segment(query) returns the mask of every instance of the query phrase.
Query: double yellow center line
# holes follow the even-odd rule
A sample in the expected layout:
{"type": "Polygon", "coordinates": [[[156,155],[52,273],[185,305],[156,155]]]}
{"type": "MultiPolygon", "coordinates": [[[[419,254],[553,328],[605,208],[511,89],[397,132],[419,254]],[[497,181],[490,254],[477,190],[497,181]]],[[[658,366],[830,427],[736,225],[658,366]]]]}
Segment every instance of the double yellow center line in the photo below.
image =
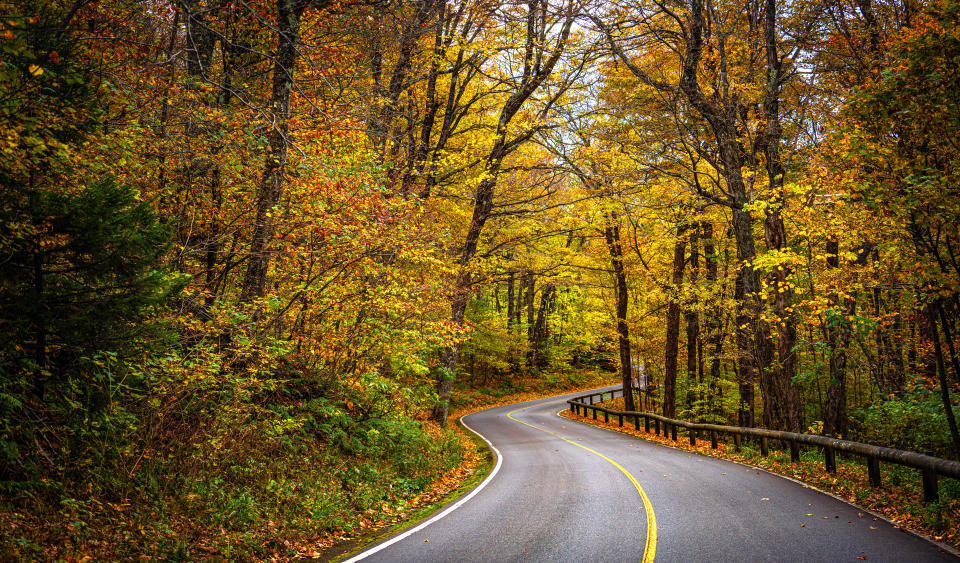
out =
{"type": "Polygon", "coordinates": [[[645,512],[646,522],[646,538],[642,563],[652,563],[656,552],[657,534],[657,529],[655,515],[650,500],[636,478],[616,461],[590,448],[545,429],[515,418],[514,414],[536,406],[541,406],[537,404],[514,410],[507,414],[508,418],[526,426],[545,432],[575,446],[579,447],[600,457],[614,466],[628,478],[641,497],[645,512]]]}

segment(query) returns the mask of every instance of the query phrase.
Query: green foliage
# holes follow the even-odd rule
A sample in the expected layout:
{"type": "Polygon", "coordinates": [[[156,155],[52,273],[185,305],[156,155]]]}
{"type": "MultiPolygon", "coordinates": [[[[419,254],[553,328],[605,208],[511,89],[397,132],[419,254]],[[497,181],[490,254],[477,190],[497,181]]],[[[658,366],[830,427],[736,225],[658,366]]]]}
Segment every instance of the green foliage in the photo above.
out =
{"type": "Polygon", "coordinates": [[[130,188],[105,179],[83,187],[75,194],[43,190],[29,195],[30,209],[6,207],[0,218],[3,226],[2,238],[15,243],[4,246],[8,259],[0,279],[0,304],[3,316],[0,331],[8,348],[3,352],[6,358],[22,358],[21,352],[33,347],[35,361],[44,369],[48,361],[60,370],[80,357],[101,350],[116,349],[136,331],[133,325],[163,301],[177,288],[176,279],[166,275],[157,266],[167,244],[167,235],[148,206],[136,199],[136,195],[130,188]],[[33,236],[27,241],[11,226],[24,230],[27,225],[35,227],[33,236]],[[30,339],[44,338],[46,347],[34,340],[31,347],[25,344],[30,339]]]}
{"type": "Polygon", "coordinates": [[[0,118],[2,126],[0,177],[0,255],[4,264],[0,272],[0,475],[7,479],[33,479],[45,471],[79,475],[91,467],[100,467],[118,456],[113,446],[138,425],[135,416],[121,405],[144,394],[140,368],[131,360],[151,347],[164,345],[163,334],[147,321],[182,283],[177,277],[166,274],[160,265],[169,237],[149,205],[130,187],[113,179],[109,174],[76,169],[75,157],[99,124],[107,100],[98,97],[95,74],[80,64],[81,41],[56,26],[61,15],[51,6],[30,6],[31,16],[5,15],[9,41],[3,43],[0,118]]]}
{"type": "Polygon", "coordinates": [[[678,414],[680,418],[700,423],[723,424],[729,424],[730,422],[725,414],[735,408],[735,396],[729,382],[718,382],[716,389],[706,382],[690,384],[689,380],[682,380],[678,396],[687,398],[678,407],[678,414]]]}
{"type": "MultiPolygon", "coordinates": [[[[851,411],[851,417],[855,425],[855,439],[864,442],[876,442],[887,447],[920,452],[930,451],[941,457],[951,457],[951,441],[942,402],[937,392],[919,379],[913,384],[908,386],[908,391],[895,396],[879,399],[865,407],[851,411]]],[[[954,412],[960,417],[960,407],[954,406],[954,412]]]]}

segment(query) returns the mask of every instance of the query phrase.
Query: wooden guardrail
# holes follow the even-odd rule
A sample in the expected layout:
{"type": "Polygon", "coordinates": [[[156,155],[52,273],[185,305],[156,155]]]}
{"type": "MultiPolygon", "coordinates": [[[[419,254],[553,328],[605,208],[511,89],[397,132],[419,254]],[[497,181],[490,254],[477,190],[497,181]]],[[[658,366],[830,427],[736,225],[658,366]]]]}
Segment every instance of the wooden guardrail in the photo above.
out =
{"type": "Polygon", "coordinates": [[[639,431],[642,418],[645,431],[649,433],[652,425],[656,434],[667,436],[678,442],[678,428],[686,429],[690,444],[695,446],[700,432],[708,434],[713,449],[717,449],[718,437],[728,435],[732,437],[735,451],[740,451],[742,438],[754,438],[759,444],[762,456],[769,455],[769,440],[781,441],[789,446],[792,461],[799,461],[800,444],[815,446],[823,449],[826,472],[836,473],[836,452],[843,452],[865,457],[867,466],[870,485],[876,487],[881,486],[880,461],[891,463],[921,470],[924,502],[936,502],[939,498],[937,482],[939,476],[960,478],[960,463],[927,455],[868,444],[816,435],[762,429],[687,422],[650,413],[631,411],[618,411],[598,405],[607,395],[612,400],[618,392],[622,397],[622,389],[580,395],[567,401],[573,414],[587,416],[590,411],[595,420],[601,412],[606,423],[610,416],[619,417],[619,425],[623,427],[624,419],[632,419],[635,429],[639,431]]]}

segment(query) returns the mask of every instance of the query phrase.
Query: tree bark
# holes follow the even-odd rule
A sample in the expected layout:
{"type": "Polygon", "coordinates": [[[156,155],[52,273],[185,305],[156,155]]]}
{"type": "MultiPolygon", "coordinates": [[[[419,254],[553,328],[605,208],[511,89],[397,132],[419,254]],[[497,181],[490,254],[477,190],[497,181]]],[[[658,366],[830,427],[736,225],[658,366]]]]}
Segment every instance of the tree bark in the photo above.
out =
{"type": "Polygon", "coordinates": [[[302,0],[277,0],[277,44],[274,58],[273,79],[270,108],[271,128],[267,136],[269,148],[258,189],[253,232],[251,236],[248,263],[240,296],[241,301],[248,302],[264,295],[271,256],[269,246],[274,236],[275,222],[271,212],[281,199],[290,143],[289,132],[290,108],[298,51],[300,21],[307,4],[302,0]]]}
{"type": "MultiPolygon", "coordinates": [[[[786,262],[776,266],[773,272],[774,311],[776,315],[778,332],[777,347],[779,367],[761,371],[761,388],[763,392],[765,425],[771,429],[799,432],[801,427],[799,397],[794,381],[797,371],[797,358],[794,349],[797,337],[796,324],[792,308],[792,290],[788,282],[792,270],[786,262]]],[[[765,210],[764,235],[767,248],[772,251],[783,252],[787,247],[785,228],[780,211],[784,203],[783,194],[784,165],[780,156],[780,143],[782,135],[779,112],[779,98],[783,76],[777,49],[776,34],[776,0],[766,0],[764,34],[767,65],[767,84],[763,105],[766,121],[766,130],[763,136],[769,187],[773,195],[765,210]]]]}
{"type": "MultiPolygon", "coordinates": [[[[854,312],[855,302],[842,304],[838,294],[834,293],[829,297],[834,309],[834,319],[827,324],[826,333],[831,353],[829,362],[830,372],[830,381],[827,391],[823,431],[825,435],[844,437],[847,433],[847,402],[846,369],[847,363],[846,350],[849,342],[850,328],[845,316],[854,312]]],[[[837,241],[828,241],[826,250],[828,267],[834,269],[839,268],[839,245],[837,241]]]]}
{"type": "Polygon", "coordinates": [[[953,444],[955,457],[960,461],[960,434],[953,411],[952,402],[950,398],[949,387],[944,359],[940,342],[939,332],[937,326],[937,316],[934,310],[936,304],[928,304],[926,308],[927,318],[930,331],[930,337],[933,343],[938,376],[940,387],[942,400],[944,407],[949,429],[953,444]]]}
{"type": "Polygon", "coordinates": [[[677,228],[676,240],[674,250],[672,284],[667,313],[666,322],[664,389],[662,411],[664,417],[675,418],[676,404],[676,389],[681,309],[679,295],[682,288],[686,244],[685,237],[686,225],[680,224],[677,228]]]}
{"type": "Polygon", "coordinates": [[[604,232],[615,280],[616,311],[619,357],[621,370],[622,387],[625,404],[625,410],[631,411],[636,410],[632,389],[632,362],[629,327],[627,320],[629,296],[625,270],[623,262],[623,255],[619,224],[615,223],[615,217],[607,216],[607,224],[604,232]]]}
{"type": "MultiPolygon", "coordinates": [[[[702,367],[701,362],[702,348],[700,340],[700,327],[699,314],[697,310],[698,300],[695,290],[685,304],[684,319],[686,323],[686,335],[687,371],[686,375],[690,389],[688,396],[688,405],[692,406],[696,396],[694,389],[696,382],[702,382],[702,367]]],[[[690,230],[689,243],[689,281],[691,287],[695,287],[698,280],[699,270],[699,224],[694,224],[690,230]]]]}

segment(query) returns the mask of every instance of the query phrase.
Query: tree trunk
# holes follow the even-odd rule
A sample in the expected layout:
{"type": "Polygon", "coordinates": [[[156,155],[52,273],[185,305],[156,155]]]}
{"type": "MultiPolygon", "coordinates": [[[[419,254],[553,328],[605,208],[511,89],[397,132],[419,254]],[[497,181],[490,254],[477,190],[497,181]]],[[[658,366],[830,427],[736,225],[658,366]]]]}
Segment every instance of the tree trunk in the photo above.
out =
{"type": "Polygon", "coordinates": [[[949,387],[944,359],[941,346],[934,304],[928,304],[926,308],[927,318],[930,330],[930,337],[933,343],[942,400],[953,444],[955,457],[960,461],[960,434],[953,411],[952,402],[950,398],[949,387]]]}
{"type": "MultiPolygon", "coordinates": [[[[764,418],[767,426],[773,429],[799,432],[801,426],[799,397],[794,382],[797,371],[797,357],[794,349],[797,336],[795,319],[792,310],[792,291],[788,282],[791,270],[787,263],[776,265],[773,274],[774,311],[777,318],[778,337],[777,342],[779,364],[778,369],[761,370],[761,387],[764,391],[764,418]]],[[[772,251],[783,252],[787,246],[784,222],[780,213],[783,203],[783,182],[785,170],[780,154],[780,143],[782,135],[779,112],[779,98],[783,77],[776,41],[776,0],[766,0],[764,32],[767,64],[767,84],[763,105],[766,121],[766,130],[763,136],[769,187],[773,197],[765,209],[764,235],[767,248],[772,251]]]]}
{"type": "Polygon", "coordinates": [[[625,402],[625,410],[631,411],[636,410],[632,389],[632,363],[629,328],[627,320],[629,296],[625,270],[622,257],[623,256],[619,224],[615,224],[616,217],[607,215],[607,225],[604,232],[615,280],[616,311],[619,355],[621,369],[623,397],[625,402]]]}
{"type": "Polygon", "coordinates": [[[662,411],[664,417],[675,418],[676,402],[676,388],[681,308],[679,300],[679,293],[682,287],[685,256],[685,237],[686,225],[680,224],[677,228],[677,236],[674,248],[672,283],[670,299],[667,312],[666,325],[664,388],[662,411]]]}
{"type": "MultiPolygon", "coordinates": [[[[496,177],[481,182],[477,189],[473,215],[465,239],[459,262],[460,270],[454,288],[451,304],[451,322],[458,327],[463,323],[471,289],[471,275],[466,266],[475,256],[480,239],[480,235],[492,209],[496,177]]],[[[433,412],[433,418],[442,424],[446,424],[458,358],[459,344],[454,343],[447,346],[441,356],[443,367],[437,382],[438,402],[433,412]]]]}
{"type": "Polygon", "coordinates": [[[954,379],[956,383],[960,384],[960,360],[957,355],[954,344],[952,331],[950,329],[950,323],[948,323],[948,317],[945,312],[945,308],[942,303],[939,309],[939,316],[944,333],[944,337],[950,356],[952,366],[954,370],[954,379]]]}
{"type": "Polygon", "coordinates": [[[531,365],[534,369],[542,369],[545,365],[546,356],[544,353],[544,348],[546,340],[549,335],[547,320],[547,316],[550,312],[555,294],[555,286],[551,283],[546,283],[541,290],[541,299],[533,330],[533,337],[530,343],[532,352],[531,365]]]}
{"type": "MultiPolygon", "coordinates": [[[[853,300],[847,300],[843,306],[838,294],[833,293],[830,297],[834,312],[834,318],[829,320],[825,330],[831,353],[829,361],[830,373],[830,381],[827,391],[823,431],[825,435],[845,437],[847,433],[847,408],[846,375],[847,360],[846,351],[849,342],[850,328],[845,315],[853,314],[857,303],[853,300]]],[[[826,250],[828,267],[834,269],[839,267],[839,245],[837,241],[828,241],[826,250]]]]}
{"type": "Polygon", "coordinates": [[[272,120],[272,125],[267,137],[269,145],[264,171],[258,189],[253,232],[251,238],[248,263],[240,296],[241,301],[249,302],[264,295],[271,256],[269,246],[274,236],[275,224],[271,212],[281,199],[288,155],[290,107],[298,50],[300,20],[306,5],[303,0],[277,0],[277,45],[274,57],[273,78],[269,115],[272,120]]]}
{"type": "Polygon", "coordinates": [[[524,297],[524,307],[526,311],[526,316],[527,340],[528,348],[526,354],[527,370],[533,370],[534,351],[533,348],[535,320],[535,278],[532,271],[527,271],[523,278],[526,286],[524,297]]]}
{"type": "Polygon", "coordinates": [[[737,348],[736,371],[740,400],[740,407],[738,415],[738,425],[751,428],[755,423],[755,365],[762,373],[769,364],[771,355],[769,341],[766,337],[768,330],[764,322],[759,319],[761,308],[756,273],[749,261],[756,257],[751,225],[751,218],[748,212],[733,209],[733,229],[737,250],[737,258],[740,265],[737,272],[734,291],[736,305],[735,320],[736,324],[735,339],[737,348]]]}
{"type": "Polygon", "coordinates": [[[515,273],[511,270],[508,275],[507,288],[507,324],[508,328],[514,323],[515,308],[514,294],[515,292],[515,273]]]}
{"type": "MultiPolygon", "coordinates": [[[[702,347],[700,341],[699,315],[697,310],[698,300],[695,290],[686,302],[684,316],[686,324],[686,339],[687,371],[686,375],[690,391],[688,393],[687,400],[688,406],[692,406],[697,396],[694,391],[695,383],[702,380],[702,371],[697,369],[701,364],[702,347]],[[698,372],[701,374],[698,381],[698,372]]],[[[695,224],[690,232],[689,243],[689,281],[691,287],[695,287],[698,280],[699,256],[699,225],[695,224]]]]}
{"type": "MultiPolygon", "coordinates": [[[[722,309],[718,306],[712,306],[707,317],[706,331],[708,335],[708,342],[711,351],[710,372],[710,381],[715,381],[719,376],[723,343],[722,316],[722,309]]],[[[718,283],[718,258],[714,244],[713,223],[706,221],[701,223],[705,268],[705,277],[708,286],[713,287],[718,283]]],[[[722,292],[719,298],[723,298],[722,292]]]]}

